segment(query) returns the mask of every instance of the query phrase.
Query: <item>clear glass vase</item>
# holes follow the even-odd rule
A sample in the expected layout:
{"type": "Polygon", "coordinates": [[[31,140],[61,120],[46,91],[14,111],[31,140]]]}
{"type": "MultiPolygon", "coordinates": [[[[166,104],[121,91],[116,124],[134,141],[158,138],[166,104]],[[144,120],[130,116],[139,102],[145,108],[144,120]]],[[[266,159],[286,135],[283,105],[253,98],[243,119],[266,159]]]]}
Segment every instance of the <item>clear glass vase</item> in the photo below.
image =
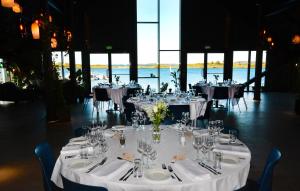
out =
{"type": "Polygon", "coordinates": [[[153,143],[157,143],[156,144],[160,143],[161,136],[160,131],[160,125],[154,124],[153,123],[152,136],[153,143]]]}

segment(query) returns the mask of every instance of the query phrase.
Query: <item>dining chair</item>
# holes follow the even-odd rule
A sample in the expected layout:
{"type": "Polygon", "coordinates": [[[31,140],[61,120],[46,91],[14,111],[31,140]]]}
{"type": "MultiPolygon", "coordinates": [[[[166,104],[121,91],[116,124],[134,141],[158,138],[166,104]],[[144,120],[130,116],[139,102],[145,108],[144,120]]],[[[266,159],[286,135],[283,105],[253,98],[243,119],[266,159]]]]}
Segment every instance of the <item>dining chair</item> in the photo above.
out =
{"type": "Polygon", "coordinates": [[[107,191],[109,190],[103,187],[93,186],[92,186],[81,184],[71,181],[63,176],[64,175],[61,175],[63,183],[64,191],[107,191]]]}
{"type": "MultiPolygon", "coordinates": [[[[244,103],[246,109],[247,111],[247,106],[244,96],[244,90],[246,86],[244,85],[240,85],[242,86],[238,87],[238,91],[234,94],[234,98],[238,99],[242,99],[244,103]]],[[[239,102],[237,102],[237,103],[239,110],[240,112],[241,110],[240,109],[239,102]]]]}
{"type": "Polygon", "coordinates": [[[204,115],[197,118],[198,121],[199,119],[202,123],[202,126],[205,127],[205,121],[208,122],[210,118],[210,115],[213,102],[212,100],[211,100],[207,102],[207,104],[204,115]]]}
{"type": "Polygon", "coordinates": [[[53,183],[51,181],[51,175],[55,164],[53,152],[50,146],[47,142],[45,142],[38,144],[35,148],[34,153],[37,158],[39,161],[42,173],[44,189],[46,191],[53,191],[55,187],[53,183]]]}
{"type": "Polygon", "coordinates": [[[122,101],[122,102],[124,106],[124,111],[126,119],[128,122],[132,122],[131,118],[132,112],[135,112],[136,110],[134,104],[132,103],[127,102],[127,101],[129,98],[128,94],[127,96],[123,96],[122,101]]]}
{"type": "Polygon", "coordinates": [[[218,104],[219,100],[226,100],[226,104],[228,109],[229,107],[229,102],[228,98],[229,100],[228,91],[228,87],[215,87],[214,91],[213,98],[214,99],[216,103],[216,107],[218,108],[219,107],[218,104]]]}
{"type": "Polygon", "coordinates": [[[267,159],[262,173],[258,181],[256,181],[248,179],[247,182],[246,186],[238,190],[239,191],[272,191],[272,183],[274,171],[275,166],[276,166],[281,158],[282,155],[279,149],[277,148],[273,148],[269,154],[267,159]]]}
{"type": "Polygon", "coordinates": [[[149,95],[150,93],[150,85],[147,85],[146,92],[145,90],[145,95],[149,95]]]}
{"type": "MultiPolygon", "coordinates": [[[[104,102],[108,102],[108,109],[109,111],[110,103],[111,99],[108,96],[107,89],[105,88],[96,88],[94,89],[95,97],[96,102],[99,102],[96,104],[97,114],[99,111],[98,105],[100,105],[100,109],[102,109],[104,104],[104,102]]],[[[92,116],[93,116],[94,108],[93,106],[92,116]]]]}

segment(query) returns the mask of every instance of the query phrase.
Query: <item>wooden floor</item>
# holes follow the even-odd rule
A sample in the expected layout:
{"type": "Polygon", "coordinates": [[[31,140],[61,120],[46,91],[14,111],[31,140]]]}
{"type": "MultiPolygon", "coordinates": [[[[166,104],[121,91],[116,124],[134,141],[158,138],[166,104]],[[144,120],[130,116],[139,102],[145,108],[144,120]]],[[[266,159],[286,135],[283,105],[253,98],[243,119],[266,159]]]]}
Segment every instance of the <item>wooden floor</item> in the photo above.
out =
{"type": "MultiPolygon", "coordinates": [[[[240,139],[248,145],[252,153],[251,167],[249,177],[254,179],[258,178],[264,166],[267,155],[272,147],[277,147],[281,150],[283,155],[282,160],[275,169],[273,187],[273,191],[300,191],[299,176],[300,165],[299,160],[299,153],[300,143],[299,139],[300,117],[294,113],[294,105],[295,95],[284,93],[263,93],[261,102],[253,101],[253,94],[249,93],[245,95],[248,108],[247,112],[242,102],[240,102],[241,108],[241,112],[236,108],[232,109],[228,112],[221,110],[214,109],[211,116],[212,119],[224,119],[225,126],[230,126],[238,128],[240,132],[240,139]]],[[[72,106],[71,122],[52,125],[48,128],[45,118],[45,110],[44,105],[40,102],[12,104],[0,104],[0,191],[16,191],[25,190],[36,191],[43,190],[41,173],[38,161],[34,158],[33,151],[36,144],[42,141],[46,140],[53,146],[56,157],[58,156],[59,150],[68,139],[73,136],[73,129],[81,126],[89,122],[92,118],[92,106],[91,99],[87,107],[83,112],[83,104],[77,104],[72,106]]],[[[109,126],[123,123],[118,112],[112,112],[108,114],[105,112],[100,112],[100,119],[108,121],[109,126]]]]}

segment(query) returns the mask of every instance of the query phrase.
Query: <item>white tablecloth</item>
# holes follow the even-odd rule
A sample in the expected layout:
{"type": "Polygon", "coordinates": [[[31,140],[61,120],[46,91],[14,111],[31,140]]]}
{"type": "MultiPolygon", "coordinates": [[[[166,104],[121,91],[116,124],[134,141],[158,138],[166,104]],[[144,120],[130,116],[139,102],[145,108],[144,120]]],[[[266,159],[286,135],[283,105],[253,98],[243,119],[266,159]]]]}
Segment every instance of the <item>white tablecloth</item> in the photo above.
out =
{"type": "Polygon", "coordinates": [[[98,103],[97,103],[94,89],[97,88],[102,88],[106,89],[108,96],[115,104],[119,105],[119,108],[122,113],[124,110],[124,108],[122,100],[123,96],[127,95],[127,89],[129,88],[119,87],[114,88],[106,87],[97,87],[97,86],[93,88],[93,100],[94,106],[98,107],[97,106],[98,103]]]}
{"type": "MultiPolygon", "coordinates": [[[[191,120],[195,120],[199,117],[204,115],[206,110],[207,103],[205,99],[203,98],[196,98],[190,101],[185,101],[185,99],[183,98],[178,98],[174,96],[170,96],[166,98],[168,106],[169,105],[189,105],[190,111],[190,118],[191,120]]],[[[129,99],[128,102],[133,103],[135,106],[135,108],[141,111],[145,111],[149,117],[150,115],[153,107],[155,103],[156,102],[143,101],[135,100],[138,98],[132,98],[134,99],[129,99]]]]}
{"type": "MultiPolygon", "coordinates": [[[[238,100],[234,98],[235,93],[238,91],[241,86],[239,85],[233,85],[229,86],[225,86],[228,87],[228,97],[231,101],[232,105],[236,105],[238,102],[238,100]]],[[[201,87],[203,92],[208,95],[208,101],[212,100],[214,95],[215,88],[218,88],[218,86],[214,86],[204,85],[202,86],[201,87]]]]}
{"type": "MultiPolygon", "coordinates": [[[[194,162],[195,167],[199,168],[201,178],[195,179],[190,176],[191,173],[185,173],[175,166],[178,164],[172,164],[175,172],[184,182],[179,182],[175,179],[170,179],[160,182],[151,181],[144,177],[140,179],[136,179],[132,176],[126,181],[119,181],[119,178],[123,176],[133,164],[129,162],[123,163],[116,161],[117,156],[122,156],[122,153],[130,153],[139,158],[139,154],[136,150],[137,146],[136,140],[138,135],[141,135],[135,129],[129,128],[125,132],[126,138],[126,147],[122,149],[116,136],[107,139],[109,147],[109,151],[105,154],[108,158],[107,162],[90,173],[86,173],[87,168],[93,166],[97,161],[101,161],[101,158],[92,161],[92,163],[86,167],[75,169],[77,168],[71,168],[69,164],[76,159],[65,159],[65,157],[62,153],[57,160],[52,175],[51,180],[58,186],[62,188],[63,187],[60,174],[61,174],[73,181],[83,184],[106,187],[109,191],[151,191],[206,191],[232,191],[240,188],[245,185],[249,172],[251,155],[250,152],[246,146],[243,147],[244,151],[241,153],[243,158],[236,164],[228,165],[222,164],[221,175],[215,175],[195,163],[194,162]],[[109,173],[109,166],[113,166],[118,164],[119,168],[111,168],[117,171],[109,173]],[[106,176],[102,174],[108,174],[106,176]]],[[[158,156],[156,160],[150,162],[152,167],[161,168],[161,164],[164,163],[168,165],[173,159],[174,155],[182,155],[191,160],[195,159],[196,155],[196,151],[193,149],[191,137],[186,137],[186,143],[184,146],[180,144],[178,132],[173,129],[162,125],[161,140],[160,144],[155,144],[154,147],[158,152],[158,156]]],[[[233,154],[239,157],[239,152],[235,151],[233,154]]],[[[148,135],[151,135],[150,130],[149,131],[148,135]]],[[[146,129],[151,129],[148,126],[146,129]]]]}

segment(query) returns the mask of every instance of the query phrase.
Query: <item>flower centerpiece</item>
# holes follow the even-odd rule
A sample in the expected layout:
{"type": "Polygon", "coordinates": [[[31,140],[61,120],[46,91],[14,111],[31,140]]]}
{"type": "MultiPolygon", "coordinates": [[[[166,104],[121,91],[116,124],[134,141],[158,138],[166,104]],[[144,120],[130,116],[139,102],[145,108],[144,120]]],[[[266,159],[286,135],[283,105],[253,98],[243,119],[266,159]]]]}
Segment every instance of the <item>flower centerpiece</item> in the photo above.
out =
{"type": "Polygon", "coordinates": [[[213,76],[215,77],[215,82],[217,86],[219,75],[214,74],[213,76]]]}
{"type": "Polygon", "coordinates": [[[154,106],[150,115],[150,121],[152,122],[153,126],[153,132],[152,136],[154,144],[155,143],[159,143],[160,141],[160,125],[163,120],[164,120],[167,115],[168,109],[168,107],[166,103],[162,101],[158,101],[154,106]]]}
{"type": "Polygon", "coordinates": [[[115,75],[114,78],[115,76],[116,84],[118,85],[120,80],[120,76],[115,75]]]}

